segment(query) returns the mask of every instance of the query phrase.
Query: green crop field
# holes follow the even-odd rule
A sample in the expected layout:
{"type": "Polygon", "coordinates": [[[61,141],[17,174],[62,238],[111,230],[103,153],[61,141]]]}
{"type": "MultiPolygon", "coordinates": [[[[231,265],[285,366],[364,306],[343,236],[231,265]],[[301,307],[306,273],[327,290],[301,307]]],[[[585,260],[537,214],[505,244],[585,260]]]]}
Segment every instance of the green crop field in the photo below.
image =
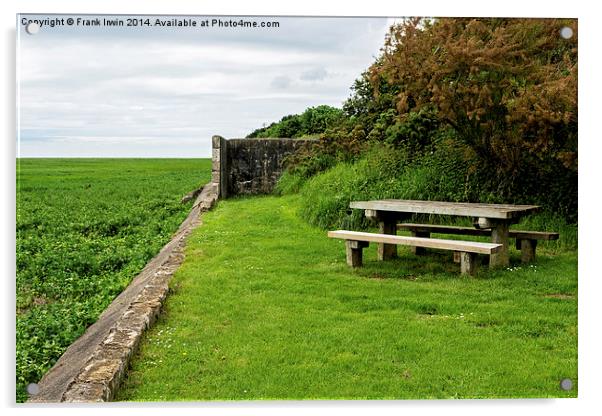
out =
{"type": "Polygon", "coordinates": [[[27,398],[25,388],[28,383],[37,382],[67,348],[98,316],[169,239],[186,216],[192,203],[180,204],[181,197],[208,181],[210,177],[210,159],[17,159],[16,264],[16,354],[17,400],[22,402],[27,398]]]}

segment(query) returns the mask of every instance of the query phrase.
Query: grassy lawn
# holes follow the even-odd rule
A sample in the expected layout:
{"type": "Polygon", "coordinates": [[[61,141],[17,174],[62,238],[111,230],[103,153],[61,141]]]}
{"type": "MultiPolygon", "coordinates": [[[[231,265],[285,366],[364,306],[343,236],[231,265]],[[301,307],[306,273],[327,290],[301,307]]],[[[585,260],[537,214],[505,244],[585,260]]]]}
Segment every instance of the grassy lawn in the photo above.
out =
{"type": "Polygon", "coordinates": [[[345,264],[344,242],[327,238],[325,231],[309,226],[297,216],[299,196],[276,197],[271,196],[220,201],[216,209],[204,216],[204,224],[195,231],[188,243],[186,260],[172,281],[173,291],[156,326],[148,332],[117,399],[139,401],[298,399],[404,399],[453,398],[577,397],[577,252],[540,244],[537,262],[532,266],[519,265],[519,252],[512,249],[512,270],[489,271],[485,267],[476,278],[462,277],[449,252],[414,257],[408,248],[399,248],[400,258],[392,262],[377,263],[375,244],[364,252],[365,267],[354,271],[345,264]],[[576,386],[567,392],[558,388],[562,378],[571,378],[576,386]]]}
{"type": "Polygon", "coordinates": [[[212,161],[205,159],[17,159],[16,286],[16,350],[17,402],[26,400],[25,386],[40,379],[66,349],[99,315],[171,237],[190,210],[191,203],[180,204],[181,197],[209,180],[212,161]]]}

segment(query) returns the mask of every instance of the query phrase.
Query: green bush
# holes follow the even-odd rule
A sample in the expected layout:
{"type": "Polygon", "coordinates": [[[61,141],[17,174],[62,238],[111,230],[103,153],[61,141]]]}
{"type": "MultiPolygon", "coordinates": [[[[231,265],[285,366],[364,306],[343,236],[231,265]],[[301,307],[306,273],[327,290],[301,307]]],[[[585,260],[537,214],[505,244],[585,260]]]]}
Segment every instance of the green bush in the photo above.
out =
{"type": "Polygon", "coordinates": [[[339,123],[343,117],[343,111],[337,108],[325,105],[321,105],[316,107],[310,107],[300,114],[289,115],[285,116],[279,121],[255,130],[246,137],[251,138],[272,138],[276,137],[291,138],[295,138],[311,136],[316,136],[322,133],[327,129],[339,123]]]}

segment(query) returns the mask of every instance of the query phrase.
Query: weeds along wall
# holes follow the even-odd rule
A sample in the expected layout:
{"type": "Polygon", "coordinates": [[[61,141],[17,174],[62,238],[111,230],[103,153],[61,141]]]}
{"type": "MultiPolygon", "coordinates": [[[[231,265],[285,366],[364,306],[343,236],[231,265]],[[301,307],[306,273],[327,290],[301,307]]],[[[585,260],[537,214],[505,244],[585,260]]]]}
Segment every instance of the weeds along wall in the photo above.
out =
{"type": "Polygon", "coordinates": [[[280,138],[258,139],[253,138],[237,139],[226,139],[220,136],[213,136],[212,143],[212,182],[221,199],[236,195],[263,194],[271,193],[283,171],[283,165],[285,158],[306,143],[314,141],[313,139],[300,139],[280,138]]]}

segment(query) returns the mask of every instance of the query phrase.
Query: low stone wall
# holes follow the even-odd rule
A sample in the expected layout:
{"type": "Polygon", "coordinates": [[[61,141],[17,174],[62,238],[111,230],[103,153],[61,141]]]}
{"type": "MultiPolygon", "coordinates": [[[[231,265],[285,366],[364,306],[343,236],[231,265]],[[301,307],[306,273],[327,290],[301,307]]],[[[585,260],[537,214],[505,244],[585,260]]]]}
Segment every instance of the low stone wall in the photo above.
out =
{"type": "Polygon", "coordinates": [[[28,403],[70,402],[99,402],[110,401],[123,378],[133,355],[145,330],[153,324],[169,291],[168,284],[173,274],[184,259],[183,249],[188,235],[201,221],[201,214],[211,208],[217,199],[216,188],[208,183],[193,204],[193,208],[172,239],[116,299],[112,302],[95,323],[88,328],[84,334],[73,343],[46,374],[38,384],[39,392],[29,398],[28,403]]]}
{"type": "Polygon", "coordinates": [[[212,180],[222,198],[235,195],[254,194],[264,194],[271,193],[283,171],[283,162],[286,157],[307,143],[316,141],[312,139],[273,138],[267,139],[225,139],[220,136],[213,136],[213,169],[212,180]]]}

